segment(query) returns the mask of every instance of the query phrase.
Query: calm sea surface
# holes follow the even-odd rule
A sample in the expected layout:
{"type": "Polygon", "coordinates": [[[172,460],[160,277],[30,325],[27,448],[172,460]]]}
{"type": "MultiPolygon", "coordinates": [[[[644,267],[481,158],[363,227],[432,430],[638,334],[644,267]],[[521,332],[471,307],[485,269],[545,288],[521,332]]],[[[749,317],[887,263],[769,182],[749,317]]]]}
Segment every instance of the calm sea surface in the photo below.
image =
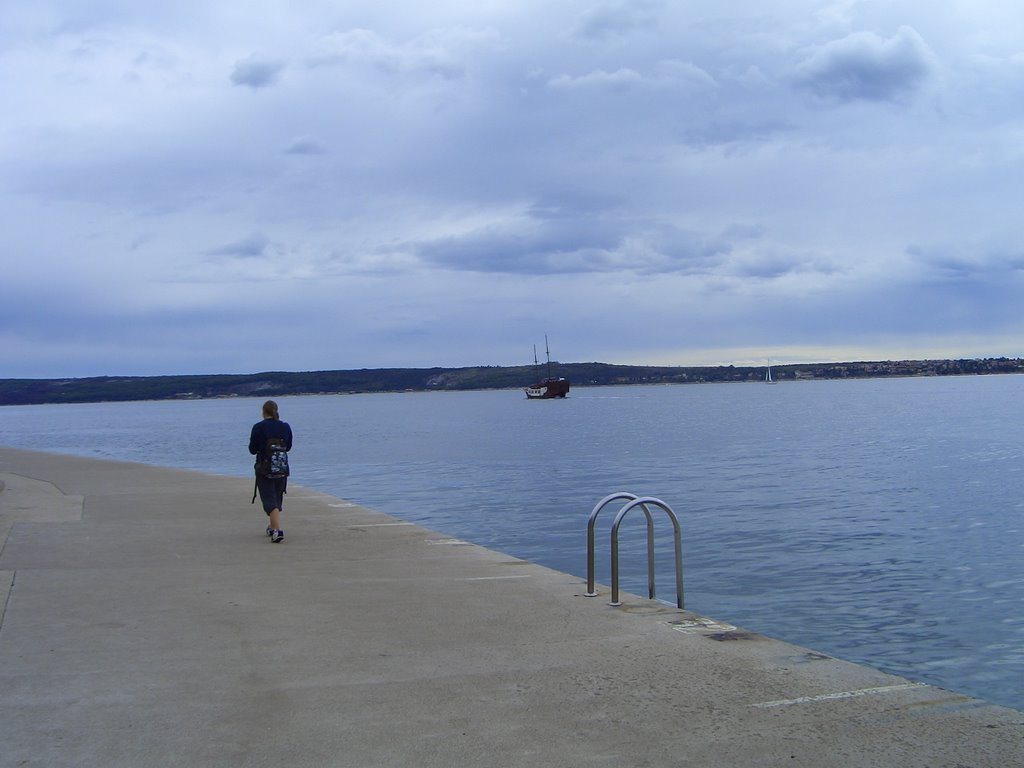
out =
{"type": "MultiPolygon", "coordinates": [[[[528,560],[584,577],[587,515],[599,499],[617,490],[659,497],[675,510],[682,524],[687,608],[730,623],[919,680],[1024,710],[1024,433],[1020,421],[1024,376],[696,385],[575,389],[565,401],[528,401],[517,391],[328,396],[280,398],[281,412],[296,434],[292,460],[294,481],[528,560]]],[[[246,476],[252,472],[246,441],[262,401],[232,400],[0,407],[0,444],[246,476]]],[[[623,588],[642,595],[646,589],[643,515],[627,518],[621,531],[623,588]]],[[[658,548],[658,598],[675,599],[669,527],[656,515],[663,541],[658,548]]],[[[598,580],[609,584],[608,531],[617,503],[598,522],[598,580]]]]}

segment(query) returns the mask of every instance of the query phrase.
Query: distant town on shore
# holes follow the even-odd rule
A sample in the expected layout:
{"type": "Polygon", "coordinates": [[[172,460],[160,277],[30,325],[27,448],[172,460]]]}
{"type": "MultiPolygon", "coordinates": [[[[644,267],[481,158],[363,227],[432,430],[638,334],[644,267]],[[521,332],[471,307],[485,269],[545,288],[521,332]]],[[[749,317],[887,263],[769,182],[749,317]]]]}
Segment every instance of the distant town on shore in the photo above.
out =
{"type": "MultiPolygon", "coordinates": [[[[530,385],[541,372],[534,366],[484,366],[455,368],[394,368],[296,372],[269,372],[249,374],[173,375],[138,377],[112,376],[54,379],[0,379],[0,405],[14,405],[240,397],[278,397],[290,395],[513,389],[530,385]]],[[[802,380],[971,375],[1024,373],[1024,358],[987,358],[977,359],[792,364],[772,365],[772,378],[777,382],[802,380]]],[[[618,365],[602,363],[552,363],[552,372],[571,380],[573,388],[624,385],[735,382],[757,382],[765,380],[766,366],[711,366],[703,367],[618,365]]]]}

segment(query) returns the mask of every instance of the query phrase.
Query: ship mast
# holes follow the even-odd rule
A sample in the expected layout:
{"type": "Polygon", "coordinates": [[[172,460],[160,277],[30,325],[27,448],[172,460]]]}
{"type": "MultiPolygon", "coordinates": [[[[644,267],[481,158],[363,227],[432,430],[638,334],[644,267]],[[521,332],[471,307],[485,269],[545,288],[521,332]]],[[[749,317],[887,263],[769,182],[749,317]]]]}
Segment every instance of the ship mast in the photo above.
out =
{"type": "Polygon", "coordinates": [[[545,344],[547,363],[547,378],[551,380],[551,365],[547,334],[545,334],[545,344]]]}

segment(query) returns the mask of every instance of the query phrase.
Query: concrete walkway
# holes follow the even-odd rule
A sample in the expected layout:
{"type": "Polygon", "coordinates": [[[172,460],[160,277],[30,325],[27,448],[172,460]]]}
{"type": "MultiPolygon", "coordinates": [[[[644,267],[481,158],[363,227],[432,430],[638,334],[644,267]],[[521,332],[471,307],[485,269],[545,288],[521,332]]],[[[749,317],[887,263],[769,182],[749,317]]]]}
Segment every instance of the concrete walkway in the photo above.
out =
{"type": "Polygon", "coordinates": [[[980,768],[1024,765],[1024,714],[882,673],[625,594],[623,608],[608,607],[607,595],[587,599],[582,580],[474,546],[295,485],[286,499],[284,543],[272,544],[264,537],[265,517],[250,501],[250,480],[0,448],[0,766],[439,766],[727,766],[980,768]]]}

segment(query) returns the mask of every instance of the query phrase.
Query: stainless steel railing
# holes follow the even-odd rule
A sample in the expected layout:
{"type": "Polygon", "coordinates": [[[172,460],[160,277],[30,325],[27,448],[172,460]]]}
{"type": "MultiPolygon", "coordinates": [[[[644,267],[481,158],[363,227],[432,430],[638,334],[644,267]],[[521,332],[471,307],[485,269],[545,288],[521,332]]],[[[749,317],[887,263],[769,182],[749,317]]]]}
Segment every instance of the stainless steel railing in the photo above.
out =
{"type": "Polygon", "coordinates": [[[680,527],[677,516],[665,502],[651,496],[639,497],[629,492],[618,492],[609,495],[600,500],[590,514],[587,530],[587,596],[596,596],[595,583],[595,529],[597,517],[606,506],[615,501],[627,501],[619,511],[613,521],[611,532],[611,606],[619,606],[619,555],[618,532],[623,519],[632,509],[639,508],[644,512],[647,524],[648,592],[650,599],[656,598],[654,543],[654,521],[649,507],[655,507],[664,511],[673,525],[676,580],[677,608],[684,609],[681,539],[680,527]]]}

